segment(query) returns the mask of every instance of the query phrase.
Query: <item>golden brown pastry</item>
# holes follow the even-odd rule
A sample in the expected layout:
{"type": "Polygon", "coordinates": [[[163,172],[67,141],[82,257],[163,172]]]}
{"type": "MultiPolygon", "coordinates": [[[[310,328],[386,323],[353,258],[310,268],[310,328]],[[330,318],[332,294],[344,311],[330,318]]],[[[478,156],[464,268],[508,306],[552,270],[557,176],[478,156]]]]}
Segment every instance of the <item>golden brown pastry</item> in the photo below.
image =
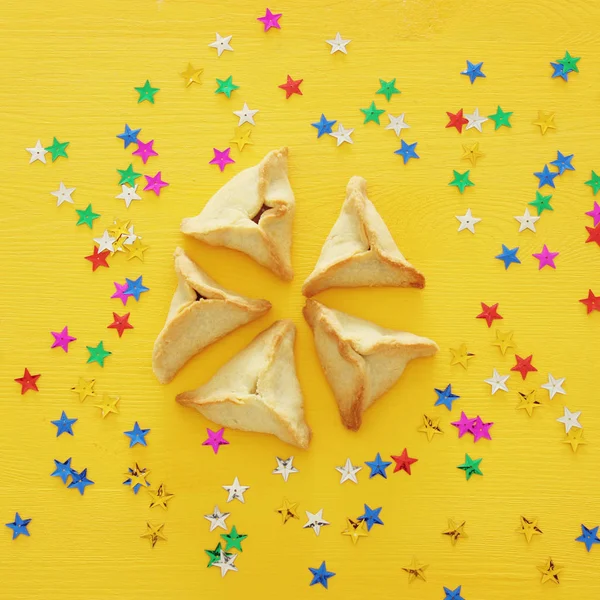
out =
{"type": "Polygon", "coordinates": [[[228,428],[273,434],[284,442],[307,449],[312,434],[304,419],[303,400],[295,369],[294,356],[295,325],[289,320],[279,320],[261,333],[245,348],[219,369],[209,381],[195,390],[179,394],[176,399],[183,405],[194,407],[209,420],[228,428]]]}
{"type": "Polygon", "coordinates": [[[272,306],[269,301],[251,299],[234,293],[222,287],[201,270],[181,249],[177,248],[175,252],[175,268],[178,278],[178,286],[173,297],[165,324],[155,342],[153,354],[153,370],[160,383],[168,383],[188,360],[209,345],[241,326],[258,318],[267,312],[272,306]]]}
{"type": "Polygon", "coordinates": [[[211,198],[197,217],[183,219],[180,231],[214,246],[225,246],[245,253],[286,281],[292,280],[291,253],[292,224],[295,208],[295,199],[287,176],[287,159],[288,151],[285,147],[269,153],[258,165],[241,171],[228,182],[211,198]]]}
{"type": "Polygon", "coordinates": [[[313,271],[304,283],[302,291],[305,296],[310,297],[326,289],[336,287],[388,286],[424,288],[425,282],[424,276],[411,265],[400,252],[385,223],[366,194],[366,180],[361,177],[353,176],[347,186],[346,198],[339,216],[324,244],[321,254],[313,271]]]}
{"type": "Polygon", "coordinates": [[[336,399],[343,424],[350,430],[359,430],[363,413],[378,398],[388,391],[401,376],[407,363],[414,358],[430,356],[437,352],[438,346],[432,340],[409,333],[384,328],[370,322],[327,307],[309,298],[302,312],[313,331],[315,347],[323,370],[336,399]]]}

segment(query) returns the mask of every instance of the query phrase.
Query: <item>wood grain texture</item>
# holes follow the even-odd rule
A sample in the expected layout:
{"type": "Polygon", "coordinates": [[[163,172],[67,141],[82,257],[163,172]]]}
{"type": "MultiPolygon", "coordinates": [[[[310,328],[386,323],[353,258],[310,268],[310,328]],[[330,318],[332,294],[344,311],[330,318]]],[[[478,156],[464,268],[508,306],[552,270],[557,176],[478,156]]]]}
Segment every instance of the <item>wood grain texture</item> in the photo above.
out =
{"type": "Polygon", "coordinates": [[[581,523],[600,524],[597,484],[600,444],[597,387],[599,314],[587,317],[577,299],[600,289],[599,248],[583,244],[593,194],[584,184],[597,161],[600,5],[581,1],[331,1],[279,2],[270,8],[283,13],[282,30],[264,34],[255,18],[265,11],[262,3],[198,1],[11,2],[3,2],[0,83],[0,154],[4,170],[0,246],[0,370],[0,523],[11,522],[15,511],[32,518],[30,538],[11,541],[8,529],[0,535],[0,597],[10,599],[208,598],[222,595],[300,599],[325,591],[309,588],[309,567],[324,561],[338,575],[330,581],[329,598],[405,598],[434,600],[461,583],[465,599],[598,598],[600,553],[574,543],[581,523]],[[358,435],[343,429],[301,313],[300,290],[339,211],[350,175],[365,176],[371,197],[407,258],[428,277],[426,290],[334,290],[320,296],[329,306],[436,339],[442,349],[437,357],[412,363],[399,383],[367,413],[358,435]],[[275,319],[289,317],[298,325],[297,366],[314,439],[309,452],[294,452],[299,472],[286,483],[271,474],[277,456],[286,457],[293,450],[268,437],[227,431],[230,444],[216,456],[201,444],[208,421],[174,403],[175,393],[198,386],[275,319]],[[181,239],[180,219],[198,213],[208,198],[232,175],[280,145],[290,146],[290,175],[297,200],[293,255],[296,278],[287,285],[240,254],[181,239]],[[175,286],[171,252],[179,243],[219,282],[249,296],[268,298],[275,306],[268,315],[220,341],[189,364],[171,385],[160,387],[150,371],[151,350],[175,286]],[[56,206],[50,193],[62,181],[77,188],[74,205],[102,213],[93,230],[98,236],[114,217],[131,219],[150,248],[144,264],[115,257],[109,270],[90,271],[91,232],[78,226],[72,205],[56,206]],[[117,172],[133,160],[114,137],[126,123],[139,128],[161,154],[141,170],[153,175],[159,168],[170,185],[158,199],[147,194],[127,211],[118,199],[117,172]],[[250,487],[246,504],[228,504],[229,522],[248,535],[236,572],[221,580],[218,569],[206,569],[204,550],[219,540],[202,516],[227,498],[222,488],[237,476],[250,487]],[[500,303],[503,330],[514,330],[519,353],[532,354],[538,370],[523,383],[513,373],[508,392],[491,397],[484,381],[495,367],[506,373],[514,361],[490,345],[495,331],[476,318],[480,301],[500,303]],[[556,156],[556,150],[575,154],[576,172],[563,175],[553,193],[554,212],[544,212],[537,231],[518,234],[515,216],[535,197],[535,172],[556,156]],[[355,463],[403,451],[419,458],[411,478],[401,473],[370,481],[364,468],[358,486],[340,485],[334,467],[350,456],[355,463]],[[259,111],[253,141],[223,174],[207,164],[213,149],[227,146],[244,100],[259,111]],[[151,291],[130,307],[135,328],[120,339],[107,326],[121,305],[110,298],[113,282],[142,274],[151,291]],[[402,166],[393,132],[363,121],[359,109],[372,101],[392,114],[406,113],[406,141],[417,141],[421,159],[402,166]],[[444,129],[447,109],[493,113],[498,104],[513,113],[511,129],[458,132],[444,129]],[[151,484],[165,483],[176,496],[166,513],[148,507],[149,499],[121,485],[135,460],[151,470],[151,484]],[[518,391],[540,386],[548,372],[567,378],[568,396],[547,400],[531,419],[516,409],[518,391]],[[96,378],[98,392],[121,395],[121,414],[102,420],[89,401],[80,405],[70,390],[80,376],[96,378]],[[331,524],[317,538],[295,521],[282,526],[275,511],[284,496],[313,512],[322,507],[331,524]],[[382,507],[384,524],[355,547],[340,534],[346,517],[361,514],[363,503],[382,507]],[[492,443],[458,439],[449,424],[462,410],[495,422],[492,443]],[[55,459],[69,458],[96,482],[82,497],[49,476],[55,459]],[[573,456],[556,422],[564,404],[581,411],[588,444],[573,456]],[[478,140],[485,155],[470,172],[476,186],[462,195],[448,185],[453,169],[466,170],[461,143],[478,140]],[[336,148],[333,138],[316,139],[312,123],[323,113],[355,129],[355,145],[336,148]],[[30,165],[24,148],[53,137],[70,141],[68,160],[30,165]],[[551,79],[549,63],[567,50],[583,59],[568,83],[551,79]],[[536,568],[550,555],[565,568],[561,587],[541,586],[536,568]],[[441,415],[445,435],[429,443],[417,431],[423,412],[441,415]],[[461,397],[452,413],[433,408],[434,389],[450,382],[461,397]],[[528,545],[515,532],[521,514],[539,518],[544,533],[528,545]],[[447,518],[466,519],[469,539],[453,548],[443,535],[447,518]],[[66,325],[78,339],[68,354],[50,350],[50,332],[66,325]],[[14,380],[27,367],[42,374],[39,393],[20,396],[14,380]],[[483,458],[484,477],[467,482],[456,468],[466,453],[483,458]],[[123,432],[136,421],[151,429],[148,448],[129,448],[123,432]],[[152,550],[141,536],[147,519],[165,523],[167,540],[152,550]],[[467,371],[449,365],[449,348],[465,342],[476,357],[467,371]],[[429,565],[427,582],[408,583],[402,568],[414,555],[429,565]],[[531,255],[545,244],[560,252],[556,271],[538,269],[531,255]],[[77,419],[74,438],[55,438],[51,423],[64,410],[77,419]],[[102,339],[112,353],[104,369],[86,363],[86,348],[102,339]],[[505,271],[495,257],[502,243],[519,247],[523,264],[505,271]],[[482,220],[475,236],[457,232],[456,216],[470,207],[482,220]],[[155,105],[137,104],[133,88],[148,79],[160,88],[155,105]],[[532,123],[539,109],[556,111],[557,129],[543,137],[532,123]],[[204,68],[203,85],[185,89],[179,76],[189,62],[204,68]],[[234,52],[219,57],[207,45],[216,32],[233,35],[234,52]],[[303,94],[286,101],[277,86],[289,75],[304,79],[303,94]],[[483,60],[486,77],[472,86],[460,73],[467,60],[483,60]],[[348,56],[330,55],[325,41],[338,31],[351,40],[348,56]],[[395,78],[402,93],[389,103],[376,93],[379,78],[395,78]],[[214,79],[231,75],[240,88],[230,100],[214,93],[214,79]]]}

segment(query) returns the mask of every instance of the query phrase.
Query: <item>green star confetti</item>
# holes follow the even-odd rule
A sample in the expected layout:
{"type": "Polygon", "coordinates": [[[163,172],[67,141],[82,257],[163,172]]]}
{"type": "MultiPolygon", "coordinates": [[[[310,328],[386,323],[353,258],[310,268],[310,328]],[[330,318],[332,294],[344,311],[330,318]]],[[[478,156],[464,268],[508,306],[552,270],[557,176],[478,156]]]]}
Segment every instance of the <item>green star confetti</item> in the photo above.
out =
{"type": "Polygon", "coordinates": [[[474,186],[475,185],[469,178],[470,169],[461,174],[455,170],[453,172],[454,178],[448,185],[457,187],[462,195],[466,187],[474,186]]]}
{"type": "Polygon", "coordinates": [[[142,87],[137,87],[133,88],[139,93],[138,103],[145,101],[147,101],[154,104],[154,97],[157,92],[160,91],[160,88],[153,88],[148,79],[142,87]]]}
{"type": "Polygon", "coordinates": [[[85,210],[76,209],[78,216],[77,226],[85,224],[91,229],[93,226],[93,221],[101,216],[101,215],[93,212],[91,203],[89,204],[85,210]]]}
{"type": "Polygon", "coordinates": [[[553,207],[551,206],[550,202],[552,198],[552,195],[544,196],[538,191],[536,191],[536,199],[528,204],[536,207],[538,216],[545,210],[553,211],[553,207]]]}
{"type": "Polygon", "coordinates": [[[117,171],[120,175],[121,178],[119,182],[119,185],[127,184],[134,188],[135,184],[135,180],[140,177],[141,177],[141,173],[134,172],[131,162],[127,169],[123,170],[117,169],[117,171]]]}
{"type": "Polygon", "coordinates": [[[104,367],[104,362],[107,356],[111,355],[112,353],[105,350],[103,344],[102,340],[96,347],[86,346],[87,349],[90,355],[86,362],[89,363],[96,362],[102,367],[104,367]]]}
{"type": "Polygon", "coordinates": [[[388,82],[387,82],[379,78],[380,85],[380,89],[375,94],[384,94],[389,103],[393,94],[400,94],[401,92],[395,86],[396,78],[395,78],[388,82]]]}
{"type": "Polygon", "coordinates": [[[62,143],[58,141],[54,136],[52,145],[44,148],[51,153],[52,157],[52,163],[60,157],[69,158],[66,152],[66,148],[70,142],[66,142],[62,143]]]}
{"type": "Polygon", "coordinates": [[[457,468],[465,471],[466,476],[466,480],[469,480],[472,475],[476,474],[482,476],[483,474],[479,467],[482,458],[477,459],[473,459],[467,454],[465,454],[465,462],[461,465],[457,466],[457,468]]]}
{"type": "Polygon", "coordinates": [[[226,95],[228,99],[231,97],[231,93],[235,90],[240,88],[232,82],[232,76],[230,76],[225,80],[221,80],[217,78],[216,81],[218,86],[214,94],[222,93],[226,95]]]}
{"type": "Polygon", "coordinates": [[[242,552],[241,542],[248,536],[244,534],[238,534],[235,526],[233,526],[230,532],[225,534],[221,534],[221,536],[226,543],[225,551],[236,549],[242,552]]]}
{"type": "Polygon", "coordinates": [[[364,124],[366,124],[371,121],[376,122],[374,123],[380,124],[380,115],[386,111],[384,110],[377,109],[373,101],[370,106],[365,109],[361,108],[360,110],[364,113],[365,117],[364,124]]]}
{"type": "Polygon", "coordinates": [[[591,175],[591,179],[585,182],[585,185],[592,187],[595,196],[600,189],[600,178],[592,169],[591,175]]]}
{"type": "Polygon", "coordinates": [[[489,115],[489,119],[493,120],[495,124],[495,130],[497,130],[502,126],[506,127],[511,128],[512,126],[509,121],[510,118],[513,112],[504,112],[498,104],[496,113],[492,115],[489,115]]]}

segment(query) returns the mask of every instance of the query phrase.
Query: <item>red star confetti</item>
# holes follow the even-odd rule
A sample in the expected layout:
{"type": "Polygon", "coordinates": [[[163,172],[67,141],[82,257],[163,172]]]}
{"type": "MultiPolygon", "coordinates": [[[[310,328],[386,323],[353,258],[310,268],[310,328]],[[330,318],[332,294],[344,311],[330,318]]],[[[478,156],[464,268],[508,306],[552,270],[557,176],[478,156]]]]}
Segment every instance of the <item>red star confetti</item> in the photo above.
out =
{"type": "Polygon", "coordinates": [[[586,229],[589,235],[585,243],[589,243],[596,242],[600,247],[600,224],[595,227],[586,226],[586,229]]]}
{"type": "Polygon", "coordinates": [[[404,471],[409,475],[411,475],[411,465],[419,460],[408,456],[407,449],[405,448],[400,456],[392,455],[391,457],[395,463],[394,470],[393,472],[404,471]]]}
{"type": "Polygon", "coordinates": [[[109,266],[106,260],[110,254],[110,250],[103,250],[102,252],[98,252],[98,247],[94,245],[94,250],[92,255],[87,256],[84,258],[92,263],[92,270],[94,271],[101,266],[109,268],[109,266]]]}
{"type": "Polygon", "coordinates": [[[516,371],[521,373],[523,381],[525,380],[528,373],[538,371],[531,363],[532,359],[532,355],[522,359],[519,355],[515,355],[516,361],[517,361],[515,366],[511,368],[511,371],[516,371]]]}
{"type": "Polygon", "coordinates": [[[489,328],[492,326],[494,320],[503,319],[502,315],[499,315],[497,311],[499,303],[489,306],[482,302],[481,301],[482,312],[475,318],[481,319],[485,319],[489,328]]]}
{"type": "Polygon", "coordinates": [[[134,328],[128,321],[130,313],[121,316],[114,312],[113,313],[113,322],[106,327],[116,329],[120,338],[125,330],[134,328]]]}
{"type": "Polygon", "coordinates": [[[448,128],[455,127],[460,134],[462,131],[463,125],[467,124],[468,120],[463,115],[463,109],[461,109],[455,114],[448,112],[446,113],[449,119],[449,121],[445,127],[448,128]]]}
{"type": "Polygon", "coordinates": [[[28,390],[38,391],[37,381],[42,374],[32,375],[26,367],[25,367],[23,376],[19,378],[15,378],[15,382],[19,383],[21,386],[21,395],[25,394],[28,390]]]}
{"type": "Polygon", "coordinates": [[[304,79],[294,80],[287,74],[287,83],[277,86],[286,91],[286,99],[288,99],[294,94],[303,95],[299,87],[303,80],[304,79]]]}
{"type": "Polygon", "coordinates": [[[588,298],[580,299],[579,302],[585,304],[587,311],[587,315],[594,311],[600,311],[600,296],[595,296],[591,289],[590,289],[588,293],[588,298]]]}

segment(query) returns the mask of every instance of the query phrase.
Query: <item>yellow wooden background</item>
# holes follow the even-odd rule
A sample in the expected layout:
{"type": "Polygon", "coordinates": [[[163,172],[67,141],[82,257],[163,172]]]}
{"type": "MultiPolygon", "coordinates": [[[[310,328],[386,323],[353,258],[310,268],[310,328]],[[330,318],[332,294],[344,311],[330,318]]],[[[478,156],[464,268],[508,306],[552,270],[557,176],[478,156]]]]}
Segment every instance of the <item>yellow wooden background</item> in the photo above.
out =
{"type": "Polygon", "coordinates": [[[281,1],[269,8],[283,14],[280,31],[262,32],[263,3],[170,0],[9,2],[2,5],[0,92],[2,170],[0,344],[0,523],[12,522],[15,511],[31,519],[31,537],[11,541],[8,529],[0,531],[0,597],[9,599],[204,598],[220,596],[361,598],[377,589],[378,598],[442,599],[442,586],[462,586],[464,599],[598,598],[600,553],[573,542],[582,524],[600,523],[597,487],[600,446],[597,381],[599,314],[587,316],[578,299],[600,288],[599,248],[584,243],[593,196],[584,182],[600,164],[597,146],[600,59],[597,52],[600,6],[574,1],[281,1]],[[381,323],[432,337],[442,349],[437,357],[412,363],[399,383],[367,413],[360,433],[345,431],[316,358],[309,329],[301,317],[301,287],[340,208],[348,178],[357,173],[368,179],[369,193],[404,253],[428,277],[426,290],[335,290],[321,295],[326,304],[381,323]],[[215,455],[202,444],[209,421],[174,402],[174,394],[197,386],[276,318],[291,318],[298,325],[297,367],[314,436],[309,452],[300,452],[266,436],[226,431],[230,444],[215,455]],[[296,277],[285,284],[244,256],[181,238],[180,219],[195,214],[227,178],[282,144],[290,147],[290,177],[297,199],[293,254],[296,277]],[[273,302],[271,313],[220,341],[190,363],[169,386],[159,386],[150,369],[151,350],[175,286],[171,255],[178,243],[224,286],[273,302]],[[77,226],[73,205],[57,207],[51,194],[61,181],[75,188],[75,207],[102,213],[92,232],[98,237],[114,218],[130,218],[150,248],[144,264],[115,256],[109,269],[90,272],[91,231],[77,226]],[[120,199],[117,170],[133,160],[116,137],[125,123],[142,128],[141,140],[153,139],[160,157],[132,163],[150,175],[160,169],[169,185],[158,198],[146,192],[128,211],[120,199]],[[491,396],[484,381],[495,368],[506,374],[515,360],[491,345],[495,331],[476,318],[481,302],[500,302],[501,330],[513,330],[519,353],[533,356],[538,371],[524,382],[513,372],[508,392],[491,396]],[[556,157],[556,150],[575,154],[576,171],[557,179],[552,212],[544,212],[535,233],[519,233],[515,216],[536,196],[534,172],[556,157]],[[205,551],[220,539],[203,517],[216,505],[233,513],[227,522],[248,536],[234,572],[221,579],[218,569],[207,569],[205,551]],[[244,100],[259,110],[250,145],[223,174],[208,164],[213,148],[227,147],[244,100]],[[394,133],[364,120],[359,110],[372,102],[394,114],[406,112],[405,140],[417,141],[420,158],[403,167],[394,133]],[[134,328],[119,339],[107,326],[123,306],[111,297],[114,282],[142,274],[151,291],[127,306],[134,328]],[[446,129],[446,111],[493,113],[498,104],[513,113],[511,129],[458,132],[446,129]],[[149,508],[149,498],[122,485],[124,474],[137,461],[152,471],[149,480],[176,494],[167,512],[149,508]],[[549,373],[565,378],[568,395],[545,401],[532,418],[517,409],[517,391],[539,387],[549,373]],[[121,413],[102,420],[89,399],[81,405],[70,390],[80,376],[97,379],[96,390],[121,396],[121,413]],[[382,508],[384,525],[354,547],[341,533],[346,517],[362,514],[363,503],[382,508]],[[285,497],[331,521],[318,538],[296,520],[283,526],[274,510],[285,497]],[[411,477],[400,473],[370,480],[363,461],[403,451],[418,458],[411,477]],[[83,497],[50,476],[54,460],[69,457],[95,481],[83,497]],[[493,442],[459,439],[450,424],[462,411],[494,421],[493,442]],[[448,185],[453,169],[466,170],[461,143],[478,140],[485,155],[470,172],[475,185],[462,195],[448,185]],[[573,454],[556,419],[565,405],[581,413],[588,445],[573,454]],[[355,129],[353,146],[339,147],[309,126],[323,113],[355,129]],[[68,160],[29,165],[26,146],[69,140],[68,160]],[[567,50],[583,59],[568,83],[551,77],[550,63],[567,50]],[[541,585],[536,567],[550,556],[564,568],[561,586],[541,585]],[[440,416],[445,435],[430,443],[417,431],[423,412],[440,416]],[[335,469],[349,456],[363,466],[358,485],[340,483],[335,469]],[[328,590],[309,588],[310,572],[324,560],[336,574],[328,590]],[[461,398],[452,412],[434,406],[434,389],[450,383],[461,398]],[[544,533],[529,544],[515,532],[521,515],[538,518],[544,533]],[[469,538],[452,547],[442,532],[449,518],[466,520],[469,538]],[[449,365],[449,349],[465,342],[476,355],[467,371],[449,365]],[[249,487],[246,504],[226,503],[223,489],[237,475],[249,487]],[[141,536],[147,519],[164,522],[167,539],[152,549],[141,536]],[[401,568],[414,556],[428,565],[428,581],[409,584],[401,568]],[[556,270],[539,270],[531,255],[545,244],[560,252],[556,270]],[[271,473],[276,459],[293,453],[299,471],[287,483],[271,473]],[[66,326],[78,338],[68,354],[50,348],[52,331],[66,326]],[[40,392],[20,396],[16,382],[25,367],[40,374],[40,392]],[[102,340],[112,353],[104,368],[85,364],[88,346],[102,340]],[[136,420],[149,429],[148,446],[130,449],[124,433],[136,420]],[[483,476],[468,480],[456,468],[467,452],[482,459],[483,476]],[[57,437],[50,422],[64,410],[77,419],[74,436],[57,437]],[[475,235],[457,231],[456,216],[470,207],[482,220],[475,235]],[[521,264],[505,269],[496,259],[501,243],[520,247],[521,264]],[[543,137],[532,123],[539,110],[555,111],[557,129],[543,137]],[[148,79],[159,88],[155,105],[139,104],[133,88],[148,79]],[[189,62],[204,69],[203,84],[186,89],[179,75],[189,62]],[[279,86],[288,74],[303,79],[303,95],[286,100],[279,86]],[[486,77],[473,85],[461,74],[466,60],[483,61],[486,77]],[[235,52],[218,57],[209,45],[215,34],[232,35],[235,52]],[[388,102],[376,93],[379,78],[396,78],[401,94],[388,102]],[[347,55],[331,55],[325,42],[338,31],[351,40],[347,55]],[[229,99],[215,93],[215,79],[231,76],[240,89],[229,99]]]}

